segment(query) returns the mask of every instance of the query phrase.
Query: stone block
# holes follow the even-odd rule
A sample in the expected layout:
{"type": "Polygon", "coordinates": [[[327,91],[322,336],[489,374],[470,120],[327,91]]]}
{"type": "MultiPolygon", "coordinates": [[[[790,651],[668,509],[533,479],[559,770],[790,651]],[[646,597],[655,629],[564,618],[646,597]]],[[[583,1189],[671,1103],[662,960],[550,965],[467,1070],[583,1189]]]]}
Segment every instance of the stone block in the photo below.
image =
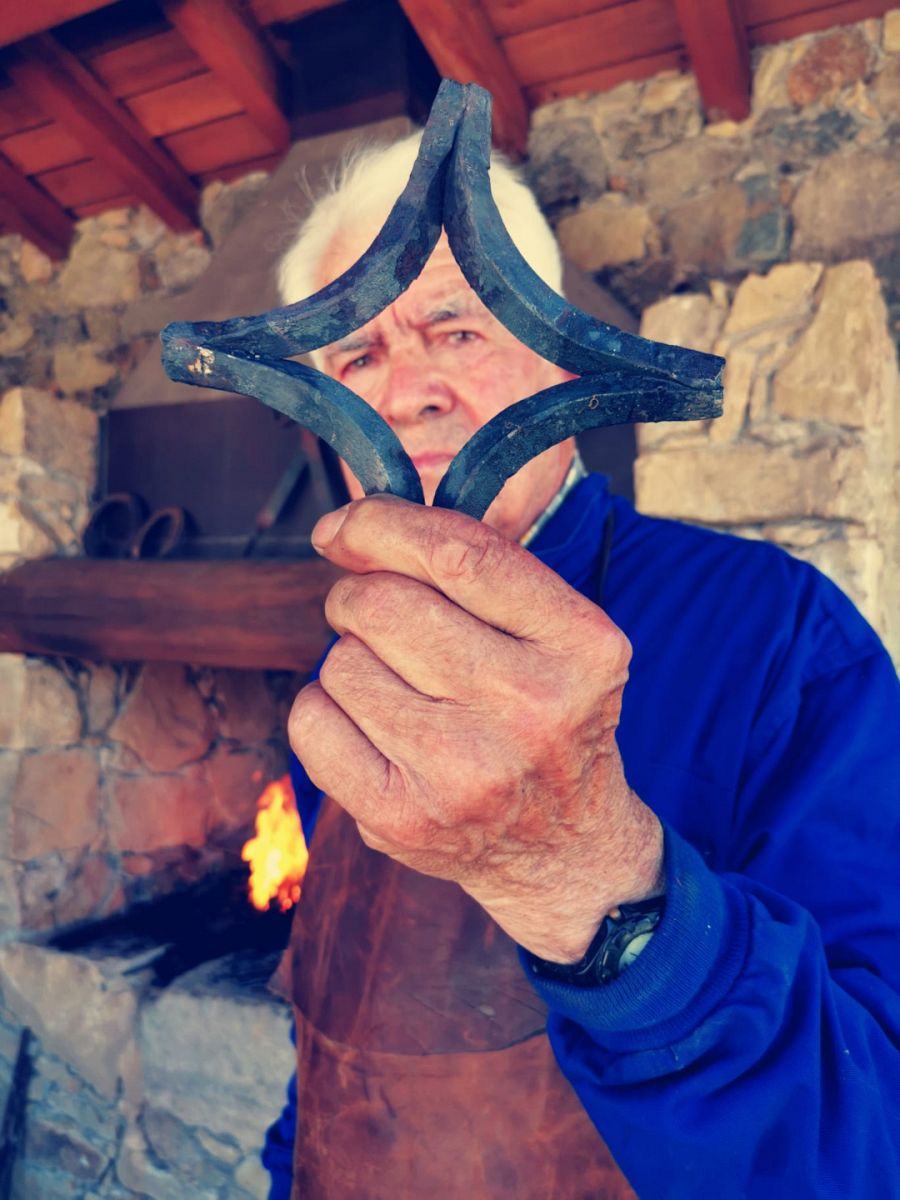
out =
{"type": "Polygon", "coordinates": [[[786,84],[789,97],[795,106],[802,107],[835,97],[839,89],[866,77],[875,61],[873,48],[858,28],[844,28],[828,33],[815,40],[788,72],[786,84]]]}
{"type": "Polygon", "coordinates": [[[76,694],[61,671],[48,661],[12,654],[0,654],[0,745],[18,749],[74,744],[81,736],[81,718],[76,694]]]}
{"type": "Polygon", "coordinates": [[[37,472],[26,472],[20,476],[19,491],[22,508],[30,520],[53,541],[56,553],[73,556],[81,553],[83,531],[89,517],[87,489],[70,477],[56,477],[37,472]]]}
{"type": "Polygon", "coordinates": [[[781,42],[761,48],[755,57],[752,84],[752,111],[754,116],[790,107],[791,102],[787,88],[787,80],[790,69],[802,56],[808,44],[805,40],[781,42]]]}
{"type": "Polygon", "coordinates": [[[669,344],[698,350],[709,353],[713,351],[726,317],[726,309],[710,296],[701,293],[675,295],[660,301],[644,311],[640,331],[642,336],[669,344]]]}
{"type": "Polygon", "coordinates": [[[662,226],[669,250],[680,268],[688,272],[697,271],[707,274],[720,275],[726,272],[726,265],[731,262],[748,213],[748,204],[745,192],[739,183],[727,181],[693,198],[672,207],[664,216],[662,226]]]}
{"type": "Polygon", "coordinates": [[[644,206],[616,203],[621,197],[607,197],[589,205],[559,221],[556,231],[564,256],[587,272],[597,271],[609,266],[640,260],[645,256],[654,228],[648,211],[644,206]]]}
{"type": "Polygon", "coordinates": [[[883,628],[885,620],[882,601],[884,562],[884,551],[874,538],[861,536],[837,536],[821,540],[807,547],[791,547],[791,553],[808,562],[824,573],[844,591],[876,629],[883,628]]]}
{"type": "Polygon", "coordinates": [[[83,1183],[97,1182],[110,1160],[82,1136],[76,1124],[52,1119],[42,1113],[31,1113],[26,1127],[25,1157],[33,1163],[55,1170],[83,1183]]]}
{"type": "Polygon", "coordinates": [[[831,260],[853,256],[872,257],[873,243],[894,238],[900,228],[900,163],[895,155],[866,150],[825,159],[810,172],[799,187],[793,206],[794,231],[792,244],[795,257],[831,260]]]}
{"type": "Polygon", "coordinates": [[[848,427],[889,428],[891,413],[900,395],[896,352],[888,332],[888,318],[878,278],[869,262],[849,262],[830,268],[825,274],[819,306],[814,318],[775,377],[773,391],[773,410],[783,417],[799,420],[821,420],[848,427]]]}
{"type": "Polygon", "coordinates": [[[44,557],[54,553],[56,549],[55,543],[33,518],[19,500],[0,500],[0,556],[13,562],[20,559],[31,559],[44,557]]]}
{"type": "Polygon", "coordinates": [[[53,356],[53,367],[55,381],[61,391],[69,394],[88,393],[109,383],[118,373],[116,366],[102,358],[97,347],[88,342],[75,345],[64,345],[56,347],[53,356]]]}
{"type": "Polygon", "coordinates": [[[247,1195],[256,1200],[267,1200],[271,1183],[270,1176],[263,1166],[258,1155],[250,1155],[245,1157],[234,1171],[234,1182],[247,1195]]]}
{"type": "Polygon", "coordinates": [[[137,1008],[136,995],[126,981],[105,976],[99,964],[74,954],[67,954],[42,946],[12,943],[0,947],[0,988],[4,1004],[18,1021],[32,1029],[46,1050],[60,1058],[107,1099],[116,1099],[120,1059],[133,1041],[137,1008]]]}
{"type": "Polygon", "coordinates": [[[127,747],[152,771],[173,771],[204,756],[208,750],[214,734],[213,714],[188,679],[185,667],[178,664],[150,663],[145,665],[121,713],[110,728],[109,736],[127,747]]]}
{"type": "Polygon", "coordinates": [[[758,361],[756,354],[738,349],[729,352],[724,373],[723,416],[709,422],[709,440],[715,444],[733,442],[740,436],[746,421],[752,384],[758,361]]]}
{"type": "Polygon", "coordinates": [[[883,21],[883,28],[882,43],[884,51],[889,54],[900,54],[900,8],[894,8],[885,14],[883,21]]]}
{"type": "Polygon", "coordinates": [[[86,749],[71,748],[24,755],[21,761],[12,798],[12,853],[14,858],[22,862],[55,852],[71,854],[93,844],[99,835],[98,814],[99,773],[95,755],[86,749]]]}
{"type": "Polygon", "coordinates": [[[139,270],[137,257],[125,249],[106,245],[97,237],[92,237],[82,230],[73,247],[58,279],[59,297],[63,306],[70,309],[78,309],[130,303],[137,298],[139,291],[139,270]]]}
{"type": "Polygon", "coordinates": [[[809,263],[778,264],[764,276],[753,274],[747,276],[737,289],[731,310],[724,325],[724,334],[731,338],[763,328],[804,317],[810,312],[814,292],[823,271],[821,264],[809,263]]]}
{"type": "Polygon", "coordinates": [[[259,671],[222,669],[214,672],[214,706],[217,713],[219,731],[224,737],[246,743],[261,742],[284,731],[278,727],[278,713],[275,699],[266,685],[263,673],[259,671]]]}
{"type": "Polygon", "coordinates": [[[107,781],[110,795],[107,822],[112,845],[120,852],[142,855],[169,848],[189,847],[200,849],[204,847],[212,822],[212,791],[203,769],[196,766],[179,775],[137,777],[114,775],[107,781]]]}
{"type": "Polygon", "coordinates": [[[531,130],[528,147],[529,154],[528,177],[542,207],[552,209],[561,205],[589,201],[601,195],[606,187],[608,174],[602,147],[591,122],[585,115],[551,123],[537,124],[531,130]]]}
{"type": "Polygon", "coordinates": [[[49,393],[36,389],[20,387],[8,391],[0,401],[0,453],[25,458],[48,472],[71,476],[90,490],[95,484],[98,432],[98,418],[96,413],[75,401],[58,399],[49,393]]]}
{"type": "Polygon", "coordinates": [[[888,59],[872,85],[872,91],[875,102],[886,118],[895,118],[900,110],[900,54],[897,58],[888,59]]]}
{"type": "Polygon", "coordinates": [[[196,1189],[223,1187],[229,1181],[230,1173],[225,1167],[207,1154],[191,1130],[182,1122],[166,1111],[147,1105],[142,1114],[141,1123],[149,1148],[160,1163],[167,1165],[192,1192],[196,1189]]]}
{"type": "Polygon", "coordinates": [[[214,799],[216,824],[224,829],[237,831],[244,837],[252,831],[258,798],[271,780],[283,774],[288,765],[274,747],[234,752],[223,746],[217,749],[206,764],[214,799]]]}
{"type": "Polygon", "coordinates": [[[209,991],[192,992],[192,973],[170,985],[153,1003],[142,1007],[139,1041],[143,1061],[146,1102],[170,1113],[189,1126],[202,1128],[218,1137],[228,1139],[249,1154],[258,1154],[266,1129],[280,1110],[280,1090],[295,1068],[295,1055],[289,1039],[290,1015],[288,1006],[271,998],[228,996],[209,991]]]}
{"type": "Polygon", "coordinates": [[[35,329],[34,325],[27,317],[11,318],[5,315],[0,320],[0,356],[6,356],[15,354],[26,347],[34,335],[35,329]]]}
{"type": "Polygon", "coordinates": [[[119,674],[110,664],[95,663],[90,666],[90,674],[86,687],[87,731],[91,734],[97,734],[106,731],[116,715],[118,704],[119,674]]]}
{"type": "Polygon", "coordinates": [[[666,148],[648,156],[644,169],[644,188],[649,203],[659,207],[667,207],[681,200],[695,191],[719,182],[732,176],[746,160],[747,152],[741,143],[702,135],[666,148]]]}
{"type": "Polygon", "coordinates": [[[210,252],[203,242],[202,234],[196,233],[175,234],[167,233],[154,249],[154,261],[161,286],[168,291],[176,291],[188,287],[205,271],[211,260],[210,252]]]}
{"type": "Polygon", "coordinates": [[[635,489],[638,508],[647,513],[720,526],[809,517],[862,521],[871,512],[873,504],[864,449],[860,446],[773,446],[754,441],[733,445],[666,448],[640,457],[635,464],[635,489]]]}
{"type": "Polygon", "coordinates": [[[19,268],[24,282],[30,284],[47,282],[52,278],[54,271],[54,264],[47,256],[29,241],[23,241],[19,262],[19,268]]]}
{"type": "Polygon", "coordinates": [[[142,1132],[137,1125],[132,1124],[126,1129],[116,1164],[116,1170],[119,1182],[136,1193],[144,1200],[188,1200],[219,1200],[222,1194],[219,1187],[211,1188],[191,1186],[176,1173],[157,1160],[150,1150],[142,1132]]]}

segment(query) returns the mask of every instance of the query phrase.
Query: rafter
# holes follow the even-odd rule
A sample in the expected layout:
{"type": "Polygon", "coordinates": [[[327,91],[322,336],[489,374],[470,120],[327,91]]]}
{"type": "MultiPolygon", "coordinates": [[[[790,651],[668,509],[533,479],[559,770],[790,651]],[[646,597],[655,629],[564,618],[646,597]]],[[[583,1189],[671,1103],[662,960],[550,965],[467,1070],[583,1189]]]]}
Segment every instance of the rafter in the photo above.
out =
{"type": "Polygon", "coordinates": [[[284,83],[281,65],[250,16],[242,14],[231,0],[162,0],[166,17],[198,56],[240,103],[253,123],[265,136],[275,151],[285,150],[290,144],[290,127],[281,105],[284,83]]]}
{"type": "Polygon", "coordinates": [[[73,220],[57,202],[29,180],[23,173],[0,154],[0,222],[19,233],[53,259],[65,258],[73,227],[73,220]]]}
{"type": "Polygon", "coordinates": [[[697,80],[705,110],[712,119],[727,117],[733,120],[743,120],[750,113],[751,78],[749,50],[746,29],[737,0],[723,0],[713,5],[704,0],[675,0],[675,9],[693,71],[697,80]]]}
{"type": "Polygon", "coordinates": [[[28,0],[24,2],[9,1],[0,5],[0,46],[10,44],[102,7],[110,0],[28,0]]]}
{"type": "Polygon", "coordinates": [[[87,153],[115,173],[126,186],[175,230],[194,227],[197,198],[196,189],[182,169],[146,134],[135,119],[115,100],[83,65],[49,35],[44,34],[25,40],[9,53],[4,65],[12,78],[48,116],[54,118],[79,141],[87,153]]]}
{"type": "Polygon", "coordinates": [[[427,50],[440,74],[462,83],[475,82],[489,90],[494,97],[493,134],[495,143],[514,158],[523,157],[527,140],[528,108],[521,88],[478,0],[400,0],[400,4],[427,50]]]}

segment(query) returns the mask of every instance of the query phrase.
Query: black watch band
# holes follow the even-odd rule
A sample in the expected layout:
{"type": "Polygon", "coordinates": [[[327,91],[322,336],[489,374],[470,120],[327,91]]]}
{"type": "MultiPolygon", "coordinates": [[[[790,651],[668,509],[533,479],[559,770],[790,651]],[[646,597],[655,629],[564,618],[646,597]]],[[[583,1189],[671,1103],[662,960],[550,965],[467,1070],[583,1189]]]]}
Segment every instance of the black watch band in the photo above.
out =
{"type": "Polygon", "coordinates": [[[531,970],[536,976],[585,987],[594,987],[614,980],[643,947],[659,924],[665,907],[665,896],[658,896],[649,899],[620,905],[606,916],[582,959],[574,963],[557,963],[542,959],[527,951],[527,957],[531,970]]]}

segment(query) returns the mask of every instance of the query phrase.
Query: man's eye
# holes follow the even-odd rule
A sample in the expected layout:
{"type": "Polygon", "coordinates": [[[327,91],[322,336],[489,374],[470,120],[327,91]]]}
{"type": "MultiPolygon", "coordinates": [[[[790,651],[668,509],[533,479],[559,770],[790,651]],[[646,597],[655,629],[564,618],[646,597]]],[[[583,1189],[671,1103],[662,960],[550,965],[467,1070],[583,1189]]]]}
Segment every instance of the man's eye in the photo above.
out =
{"type": "Polygon", "coordinates": [[[473,341],[478,337],[474,331],[464,330],[451,331],[447,336],[450,342],[456,344],[460,344],[473,341]]]}
{"type": "Polygon", "coordinates": [[[371,364],[371,355],[367,353],[359,356],[345,364],[344,371],[355,371],[365,368],[371,364]]]}

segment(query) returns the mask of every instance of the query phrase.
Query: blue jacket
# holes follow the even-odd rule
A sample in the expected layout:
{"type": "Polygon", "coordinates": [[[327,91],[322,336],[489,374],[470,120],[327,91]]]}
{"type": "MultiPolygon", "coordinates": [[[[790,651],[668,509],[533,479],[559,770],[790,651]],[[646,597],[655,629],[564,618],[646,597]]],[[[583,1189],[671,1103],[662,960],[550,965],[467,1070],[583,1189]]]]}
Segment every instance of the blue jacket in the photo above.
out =
{"type": "MultiPolygon", "coordinates": [[[[595,600],[595,563],[608,510],[616,529],[601,603],[635,649],[618,738],[628,781],[664,822],[666,833],[667,909],[658,930],[640,957],[613,983],[593,990],[534,980],[550,1011],[548,1031],[561,1068],[641,1199],[900,1198],[900,803],[900,685],[877,636],[838,589],[817,572],[773,547],[639,515],[594,475],[580,482],[529,548],[572,585],[595,600]]],[[[273,1172],[272,1200],[287,1196],[295,1112],[290,1105],[271,1132],[263,1159],[273,1172]]],[[[295,784],[305,830],[311,835],[320,798],[296,763],[295,784]]]]}

